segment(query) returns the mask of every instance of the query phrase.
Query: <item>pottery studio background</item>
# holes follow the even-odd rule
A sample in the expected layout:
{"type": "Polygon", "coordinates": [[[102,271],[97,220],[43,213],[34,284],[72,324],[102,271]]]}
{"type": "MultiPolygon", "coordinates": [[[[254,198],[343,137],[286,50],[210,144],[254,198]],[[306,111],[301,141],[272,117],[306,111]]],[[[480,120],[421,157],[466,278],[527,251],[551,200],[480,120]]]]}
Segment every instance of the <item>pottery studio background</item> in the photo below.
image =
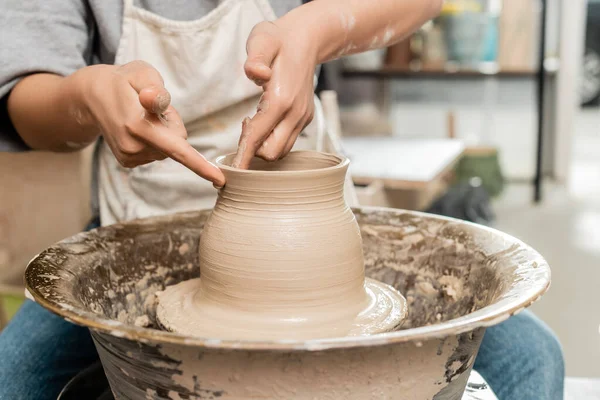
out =
{"type": "MultiPolygon", "coordinates": [[[[318,87],[330,112],[339,106],[339,128],[361,204],[427,211],[489,225],[516,236],[534,247],[548,260],[553,272],[552,289],[532,309],[555,330],[564,348],[567,368],[567,397],[580,400],[600,398],[600,317],[598,313],[600,270],[600,1],[544,1],[505,0],[474,1],[448,0],[440,17],[406,40],[390,48],[348,57],[323,66],[318,87]]],[[[0,330],[23,301],[22,275],[28,261],[46,246],[82,230],[88,221],[91,149],[73,154],[28,153],[0,153],[0,330]]]]}

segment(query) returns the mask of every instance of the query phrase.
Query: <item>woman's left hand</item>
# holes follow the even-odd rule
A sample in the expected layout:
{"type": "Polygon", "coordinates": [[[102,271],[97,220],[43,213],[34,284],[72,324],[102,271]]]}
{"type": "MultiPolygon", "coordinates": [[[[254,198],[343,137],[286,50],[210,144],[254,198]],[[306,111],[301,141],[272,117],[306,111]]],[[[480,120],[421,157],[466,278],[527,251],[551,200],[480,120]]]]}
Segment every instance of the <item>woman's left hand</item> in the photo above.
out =
{"type": "Polygon", "coordinates": [[[255,155],[269,161],[278,160],[289,153],[302,130],[311,122],[314,114],[314,73],[317,61],[317,49],[311,44],[307,35],[298,35],[294,30],[281,27],[275,22],[262,22],[255,26],[247,41],[247,60],[245,64],[246,75],[264,90],[254,117],[244,119],[242,126],[242,131],[236,156],[233,162],[233,167],[248,168],[251,160],[255,155]]]}

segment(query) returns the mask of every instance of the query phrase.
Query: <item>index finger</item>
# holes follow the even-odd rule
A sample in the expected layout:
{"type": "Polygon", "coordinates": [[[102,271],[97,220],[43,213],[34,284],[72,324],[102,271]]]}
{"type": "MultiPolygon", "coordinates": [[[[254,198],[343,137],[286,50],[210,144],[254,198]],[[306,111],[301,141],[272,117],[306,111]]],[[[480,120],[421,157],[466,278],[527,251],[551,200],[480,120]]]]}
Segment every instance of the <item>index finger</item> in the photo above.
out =
{"type": "Polygon", "coordinates": [[[190,145],[184,137],[167,132],[168,129],[173,129],[167,125],[182,122],[174,121],[168,121],[166,126],[156,124],[146,131],[143,137],[139,138],[181,164],[194,172],[203,178],[213,182],[214,186],[218,188],[223,187],[225,183],[225,177],[221,170],[213,164],[206,160],[206,158],[190,145]]]}
{"type": "Polygon", "coordinates": [[[225,185],[225,178],[222,172],[218,167],[211,163],[201,154],[188,143],[184,138],[167,136],[158,138],[151,143],[159,150],[171,158],[185,166],[203,178],[213,182],[215,187],[220,188],[225,185]]]}
{"type": "Polygon", "coordinates": [[[269,104],[269,100],[263,97],[256,114],[252,119],[247,118],[243,121],[241,134],[237,152],[232,164],[233,167],[244,169],[248,168],[252,159],[255,155],[257,151],[265,140],[272,132],[275,127],[285,116],[278,107],[269,104]]]}

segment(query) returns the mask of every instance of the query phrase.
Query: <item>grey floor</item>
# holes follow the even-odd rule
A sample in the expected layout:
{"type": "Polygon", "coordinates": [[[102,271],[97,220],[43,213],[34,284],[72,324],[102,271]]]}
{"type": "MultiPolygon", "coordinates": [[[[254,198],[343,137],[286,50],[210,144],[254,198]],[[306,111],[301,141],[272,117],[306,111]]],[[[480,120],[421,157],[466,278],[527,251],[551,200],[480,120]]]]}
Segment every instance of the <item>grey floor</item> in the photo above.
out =
{"type": "MultiPolygon", "coordinates": [[[[501,198],[496,201],[497,228],[518,237],[538,250],[548,261],[552,270],[552,285],[550,291],[532,308],[557,334],[563,345],[567,364],[567,376],[600,378],[600,173],[600,110],[583,111],[577,118],[571,177],[566,187],[548,182],[545,186],[544,202],[536,207],[531,203],[532,193],[529,185],[509,185],[501,198]]],[[[600,381],[570,381],[571,390],[588,387],[588,397],[580,394],[571,399],[600,399],[600,381]]]]}

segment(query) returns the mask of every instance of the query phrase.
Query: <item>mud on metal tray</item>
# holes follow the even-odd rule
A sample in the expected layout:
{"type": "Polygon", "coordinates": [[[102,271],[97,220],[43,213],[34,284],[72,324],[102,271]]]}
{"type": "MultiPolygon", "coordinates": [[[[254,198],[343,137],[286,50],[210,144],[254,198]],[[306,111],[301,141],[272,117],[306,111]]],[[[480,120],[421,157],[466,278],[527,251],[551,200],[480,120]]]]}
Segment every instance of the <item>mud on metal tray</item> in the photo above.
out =
{"type": "MultiPolygon", "coordinates": [[[[83,399],[98,400],[115,400],[110,390],[109,385],[100,362],[91,366],[81,372],[70,381],[67,384],[60,394],[57,400],[79,400],[83,399]]],[[[464,394],[462,400],[497,400],[497,398],[489,387],[485,380],[477,372],[472,371],[464,394]]]]}

